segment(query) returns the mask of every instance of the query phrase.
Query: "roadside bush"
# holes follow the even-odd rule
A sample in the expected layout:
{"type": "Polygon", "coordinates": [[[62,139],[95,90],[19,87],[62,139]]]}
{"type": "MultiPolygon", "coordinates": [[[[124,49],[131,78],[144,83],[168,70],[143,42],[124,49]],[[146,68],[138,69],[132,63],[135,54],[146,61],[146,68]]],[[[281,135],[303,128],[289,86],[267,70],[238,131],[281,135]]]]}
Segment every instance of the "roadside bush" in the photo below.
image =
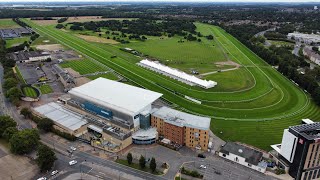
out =
{"type": "Polygon", "coordinates": [[[53,128],[51,132],[53,132],[53,133],[66,139],[71,141],[75,141],[76,139],[76,137],[75,136],[68,133],[63,132],[59,130],[53,128]]]}

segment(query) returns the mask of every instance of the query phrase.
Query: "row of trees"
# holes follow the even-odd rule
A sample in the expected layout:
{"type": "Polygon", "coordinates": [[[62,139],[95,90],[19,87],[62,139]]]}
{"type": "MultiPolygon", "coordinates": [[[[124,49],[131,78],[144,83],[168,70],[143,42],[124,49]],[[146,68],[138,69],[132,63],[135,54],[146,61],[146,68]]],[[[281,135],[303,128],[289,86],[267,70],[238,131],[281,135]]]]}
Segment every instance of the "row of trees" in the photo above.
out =
{"type": "Polygon", "coordinates": [[[112,31],[119,31],[123,33],[141,35],[161,36],[165,33],[173,36],[176,34],[185,34],[185,32],[189,32],[195,34],[196,27],[192,21],[173,19],[167,19],[162,21],[158,21],[150,19],[151,18],[146,19],[128,20],[119,21],[117,20],[97,21],[85,22],[74,22],[70,28],[72,30],[91,30],[97,32],[101,32],[100,28],[106,27],[112,31]]]}
{"type": "Polygon", "coordinates": [[[25,129],[20,131],[16,128],[17,124],[11,117],[7,116],[0,116],[0,137],[6,140],[10,145],[10,149],[12,153],[20,155],[27,154],[37,149],[37,157],[36,161],[41,171],[43,172],[51,169],[56,159],[57,159],[54,152],[48,146],[44,145],[39,142],[40,136],[38,130],[34,129],[25,129]]]}
{"type": "MultiPolygon", "coordinates": [[[[151,161],[150,162],[149,168],[150,168],[152,172],[155,172],[157,167],[156,161],[155,158],[152,157],[151,161]]],[[[139,166],[142,170],[143,169],[146,167],[146,161],[145,157],[141,155],[139,161],[139,166]]],[[[127,161],[129,165],[133,164],[133,157],[131,153],[128,153],[127,156],[127,161]]]]}

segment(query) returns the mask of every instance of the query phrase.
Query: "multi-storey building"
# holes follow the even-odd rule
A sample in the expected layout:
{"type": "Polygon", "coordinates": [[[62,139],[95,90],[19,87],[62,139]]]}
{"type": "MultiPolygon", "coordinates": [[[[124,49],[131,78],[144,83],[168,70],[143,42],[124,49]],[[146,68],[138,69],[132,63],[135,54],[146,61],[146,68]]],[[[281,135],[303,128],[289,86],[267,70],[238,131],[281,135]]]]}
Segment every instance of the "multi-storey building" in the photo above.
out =
{"type": "Polygon", "coordinates": [[[204,150],[208,150],[209,136],[210,118],[197,116],[179,111],[167,107],[163,107],[155,110],[151,115],[151,126],[157,128],[159,135],[175,143],[186,146],[192,148],[204,150]]]}
{"type": "Polygon", "coordinates": [[[282,143],[270,146],[277,152],[271,155],[277,158],[279,166],[286,167],[289,174],[296,179],[308,180],[320,178],[320,123],[318,122],[313,123],[312,121],[308,120],[303,120],[305,124],[289,127],[289,129],[285,129],[283,134],[282,143]]]}

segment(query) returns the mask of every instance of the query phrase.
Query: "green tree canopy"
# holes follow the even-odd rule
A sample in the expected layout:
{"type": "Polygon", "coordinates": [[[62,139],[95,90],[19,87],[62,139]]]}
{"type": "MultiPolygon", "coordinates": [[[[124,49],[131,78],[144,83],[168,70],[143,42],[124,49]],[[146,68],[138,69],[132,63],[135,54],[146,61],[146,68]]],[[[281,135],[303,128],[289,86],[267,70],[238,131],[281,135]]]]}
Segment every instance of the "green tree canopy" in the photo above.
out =
{"type": "Polygon", "coordinates": [[[8,90],[9,89],[17,86],[18,82],[15,78],[10,77],[10,78],[5,79],[3,86],[4,89],[8,90]]]}
{"type": "Polygon", "coordinates": [[[0,116],[0,136],[2,136],[6,129],[10,127],[16,127],[17,124],[11,117],[7,116],[0,116]]]}
{"type": "Polygon", "coordinates": [[[157,166],[155,158],[152,158],[150,164],[150,169],[153,171],[151,172],[155,172],[157,166]]]}
{"type": "Polygon", "coordinates": [[[141,169],[144,169],[146,165],[145,159],[144,156],[141,155],[139,161],[139,165],[141,169]]]}
{"type": "Polygon", "coordinates": [[[20,131],[12,136],[9,142],[10,142],[11,147],[11,151],[16,154],[23,154],[31,152],[34,148],[36,148],[39,142],[40,138],[38,131],[35,129],[27,129],[20,131]]]}
{"type": "Polygon", "coordinates": [[[9,142],[9,141],[13,135],[17,133],[18,131],[19,130],[15,127],[9,127],[3,132],[2,136],[5,140],[9,142]]]}
{"type": "Polygon", "coordinates": [[[50,132],[52,129],[54,124],[52,120],[47,118],[42,118],[44,119],[41,119],[38,123],[37,127],[40,129],[45,130],[43,131],[50,132]]]}
{"type": "Polygon", "coordinates": [[[132,163],[133,158],[131,153],[128,153],[127,156],[127,160],[129,165],[133,164],[132,163]]]}
{"type": "Polygon", "coordinates": [[[36,161],[39,167],[41,172],[43,172],[51,169],[54,163],[57,159],[54,152],[53,153],[52,149],[47,146],[42,144],[38,148],[37,154],[37,158],[36,161]]]}
{"type": "Polygon", "coordinates": [[[24,118],[31,118],[32,117],[32,113],[29,108],[25,107],[24,107],[20,110],[20,114],[24,116],[24,118]]]}

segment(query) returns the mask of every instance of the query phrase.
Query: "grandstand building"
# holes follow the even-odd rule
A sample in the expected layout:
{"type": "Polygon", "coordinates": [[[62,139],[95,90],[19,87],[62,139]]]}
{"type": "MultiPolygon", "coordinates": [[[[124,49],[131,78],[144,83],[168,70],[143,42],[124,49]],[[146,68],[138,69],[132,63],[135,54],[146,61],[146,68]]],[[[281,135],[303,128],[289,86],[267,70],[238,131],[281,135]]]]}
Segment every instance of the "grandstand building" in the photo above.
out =
{"type": "Polygon", "coordinates": [[[152,61],[145,59],[146,60],[142,60],[137,64],[139,65],[159,73],[177,80],[192,86],[198,86],[207,89],[211,88],[217,85],[217,82],[209,80],[209,81],[201,79],[192,75],[190,75],[186,73],[170,67],[164,65],[158,62],[152,61]]]}
{"type": "Polygon", "coordinates": [[[110,80],[103,78],[99,78],[81,86],[71,89],[69,92],[71,98],[67,103],[78,107],[107,120],[124,128],[136,130],[140,128],[147,128],[150,124],[150,112],[152,108],[151,105],[153,102],[162,96],[162,94],[144,89],[122,83],[110,80]]]}
{"type": "Polygon", "coordinates": [[[154,109],[154,111],[151,115],[151,126],[158,129],[159,136],[162,136],[167,139],[176,144],[182,145],[199,150],[207,150],[209,142],[209,136],[210,118],[197,116],[179,111],[166,107],[162,107],[159,109],[154,109]]]}

